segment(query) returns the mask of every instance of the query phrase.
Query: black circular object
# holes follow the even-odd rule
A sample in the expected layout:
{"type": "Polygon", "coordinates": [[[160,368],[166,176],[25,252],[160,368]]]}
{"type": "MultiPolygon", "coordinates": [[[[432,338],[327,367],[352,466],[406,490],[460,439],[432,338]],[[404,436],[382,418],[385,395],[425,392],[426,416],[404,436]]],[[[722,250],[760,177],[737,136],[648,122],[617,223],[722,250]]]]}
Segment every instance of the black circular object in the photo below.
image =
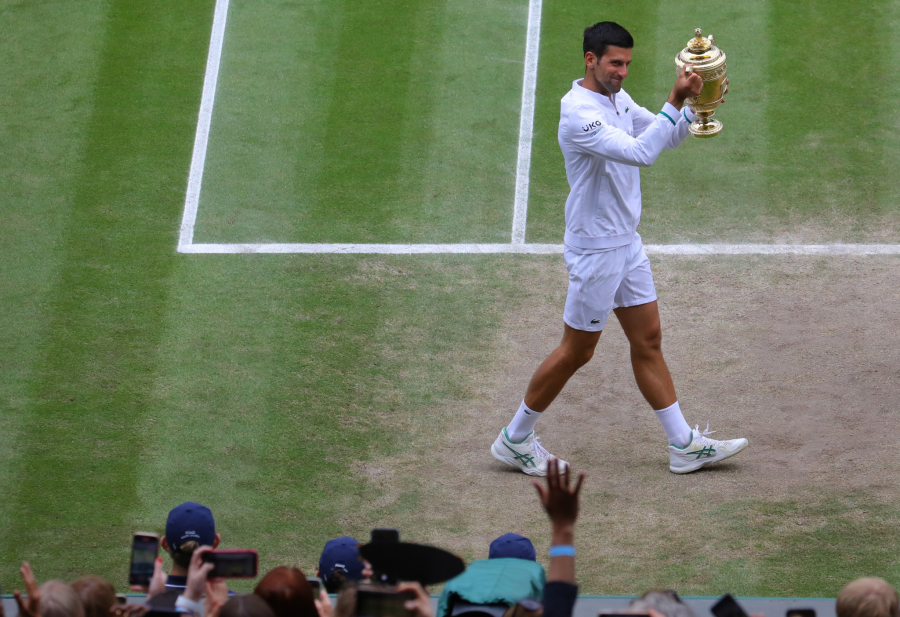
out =
{"type": "Polygon", "coordinates": [[[360,555],[371,564],[374,571],[386,573],[393,579],[399,581],[416,581],[423,585],[432,585],[447,581],[461,574],[466,569],[463,560],[448,551],[433,546],[401,542],[368,543],[359,547],[360,555]]]}

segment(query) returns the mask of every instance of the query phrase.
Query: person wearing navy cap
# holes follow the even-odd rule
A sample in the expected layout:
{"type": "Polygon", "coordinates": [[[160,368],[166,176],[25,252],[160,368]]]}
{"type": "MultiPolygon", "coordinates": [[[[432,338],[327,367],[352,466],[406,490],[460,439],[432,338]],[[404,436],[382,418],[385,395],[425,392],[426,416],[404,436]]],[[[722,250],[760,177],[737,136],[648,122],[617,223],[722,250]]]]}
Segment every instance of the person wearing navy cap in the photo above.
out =
{"type": "Polygon", "coordinates": [[[506,533],[495,539],[490,545],[488,559],[509,558],[516,558],[536,561],[536,552],[532,543],[528,538],[515,533],[506,533]]]}
{"type": "Polygon", "coordinates": [[[219,547],[220,536],[215,530],[215,524],[210,508],[194,502],[186,502],[177,506],[169,512],[164,535],[159,545],[172,557],[173,563],[171,574],[167,578],[165,591],[148,599],[147,605],[157,608],[175,608],[175,602],[185,589],[190,561],[193,551],[202,546],[219,547]]]}
{"type": "Polygon", "coordinates": [[[317,574],[321,579],[328,593],[337,593],[346,581],[361,581],[371,577],[372,572],[367,562],[360,559],[359,544],[353,537],[345,536],[327,541],[321,554],[317,574]]]}

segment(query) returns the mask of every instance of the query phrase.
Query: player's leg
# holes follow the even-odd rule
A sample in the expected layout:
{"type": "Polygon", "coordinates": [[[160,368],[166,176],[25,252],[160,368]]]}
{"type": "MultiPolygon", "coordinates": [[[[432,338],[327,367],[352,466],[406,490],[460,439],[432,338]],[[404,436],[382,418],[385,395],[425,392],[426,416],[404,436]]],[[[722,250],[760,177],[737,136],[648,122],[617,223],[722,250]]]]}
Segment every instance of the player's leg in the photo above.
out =
{"type": "Polygon", "coordinates": [[[614,309],[615,313],[629,341],[631,361],[635,379],[640,391],[653,409],[665,430],[669,443],[679,447],[687,446],[691,442],[692,432],[684,418],[677,400],[674,384],[663,356],[661,345],[662,335],[657,300],[645,304],[614,309]]]}
{"type": "Polygon", "coordinates": [[[561,391],[570,378],[591,359],[602,332],[588,332],[576,329],[564,323],[564,334],[560,344],[542,363],[532,377],[525,395],[524,402],[529,409],[539,413],[545,411],[561,391]]]}
{"type": "Polygon", "coordinates": [[[501,430],[491,449],[494,458],[517,468],[530,475],[545,475],[550,454],[541,444],[534,431],[537,421],[577,370],[590,360],[602,332],[588,332],[577,330],[565,323],[563,339],[560,344],[542,363],[532,377],[524,399],[509,425],[501,430]]]}
{"type": "Polygon", "coordinates": [[[655,288],[649,261],[641,246],[639,251],[635,251],[634,259],[617,292],[615,313],[629,341],[632,366],[638,387],[658,417],[669,439],[670,470],[676,473],[686,473],[736,454],[748,445],[746,439],[722,441],[710,439],[708,430],[701,433],[698,426],[692,431],[683,416],[677,397],[673,381],[662,352],[662,333],[655,288]]]}
{"type": "Polygon", "coordinates": [[[625,270],[625,259],[622,252],[617,250],[592,254],[578,254],[566,248],[565,257],[570,280],[564,313],[565,327],[562,342],[541,364],[531,379],[525,396],[509,425],[501,430],[491,449],[492,455],[497,459],[530,475],[546,475],[546,461],[550,455],[541,444],[534,431],[536,423],[575,372],[590,360],[612,308],[614,296],[625,270]]]}

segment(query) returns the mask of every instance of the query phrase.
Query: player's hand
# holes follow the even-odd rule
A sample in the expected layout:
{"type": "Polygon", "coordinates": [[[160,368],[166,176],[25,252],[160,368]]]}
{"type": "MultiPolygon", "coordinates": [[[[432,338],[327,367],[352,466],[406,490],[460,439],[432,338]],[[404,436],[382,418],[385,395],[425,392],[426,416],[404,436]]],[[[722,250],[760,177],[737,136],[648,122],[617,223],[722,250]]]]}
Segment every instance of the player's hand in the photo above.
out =
{"type": "Polygon", "coordinates": [[[684,65],[680,71],[669,97],[668,102],[680,110],[686,99],[697,96],[701,93],[703,86],[703,80],[698,74],[694,73],[687,74],[687,69],[689,65],[684,65]]]}

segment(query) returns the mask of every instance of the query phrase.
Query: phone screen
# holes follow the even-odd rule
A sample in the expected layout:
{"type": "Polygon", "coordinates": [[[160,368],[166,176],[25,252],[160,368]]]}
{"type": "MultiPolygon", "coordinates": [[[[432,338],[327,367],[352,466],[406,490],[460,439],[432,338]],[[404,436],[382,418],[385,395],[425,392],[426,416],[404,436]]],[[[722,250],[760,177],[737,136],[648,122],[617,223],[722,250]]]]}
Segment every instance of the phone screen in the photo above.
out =
{"type": "Polygon", "coordinates": [[[158,554],[159,539],[153,535],[149,534],[135,534],[133,541],[129,579],[129,585],[148,586],[154,570],[154,563],[158,554]]]}
{"type": "Polygon", "coordinates": [[[748,617],[745,612],[733,597],[729,594],[725,594],[718,602],[711,607],[711,611],[715,617],[748,617]]]}
{"type": "Polygon", "coordinates": [[[243,551],[227,551],[213,551],[203,554],[202,561],[214,563],[214,569],[209,573],[208,578],[253,578],[257,575],[258,555],[256,551],[247,550],[243,551]]]}
{"type": "Polygon", "coordinates": [[[405,602],[414,598],[411,594],[405,592],[389,591],[378,591],[358,589],[357,594],[355,616],[360,617],[408,617],[411,613],[405,606],[405,602]]]}

